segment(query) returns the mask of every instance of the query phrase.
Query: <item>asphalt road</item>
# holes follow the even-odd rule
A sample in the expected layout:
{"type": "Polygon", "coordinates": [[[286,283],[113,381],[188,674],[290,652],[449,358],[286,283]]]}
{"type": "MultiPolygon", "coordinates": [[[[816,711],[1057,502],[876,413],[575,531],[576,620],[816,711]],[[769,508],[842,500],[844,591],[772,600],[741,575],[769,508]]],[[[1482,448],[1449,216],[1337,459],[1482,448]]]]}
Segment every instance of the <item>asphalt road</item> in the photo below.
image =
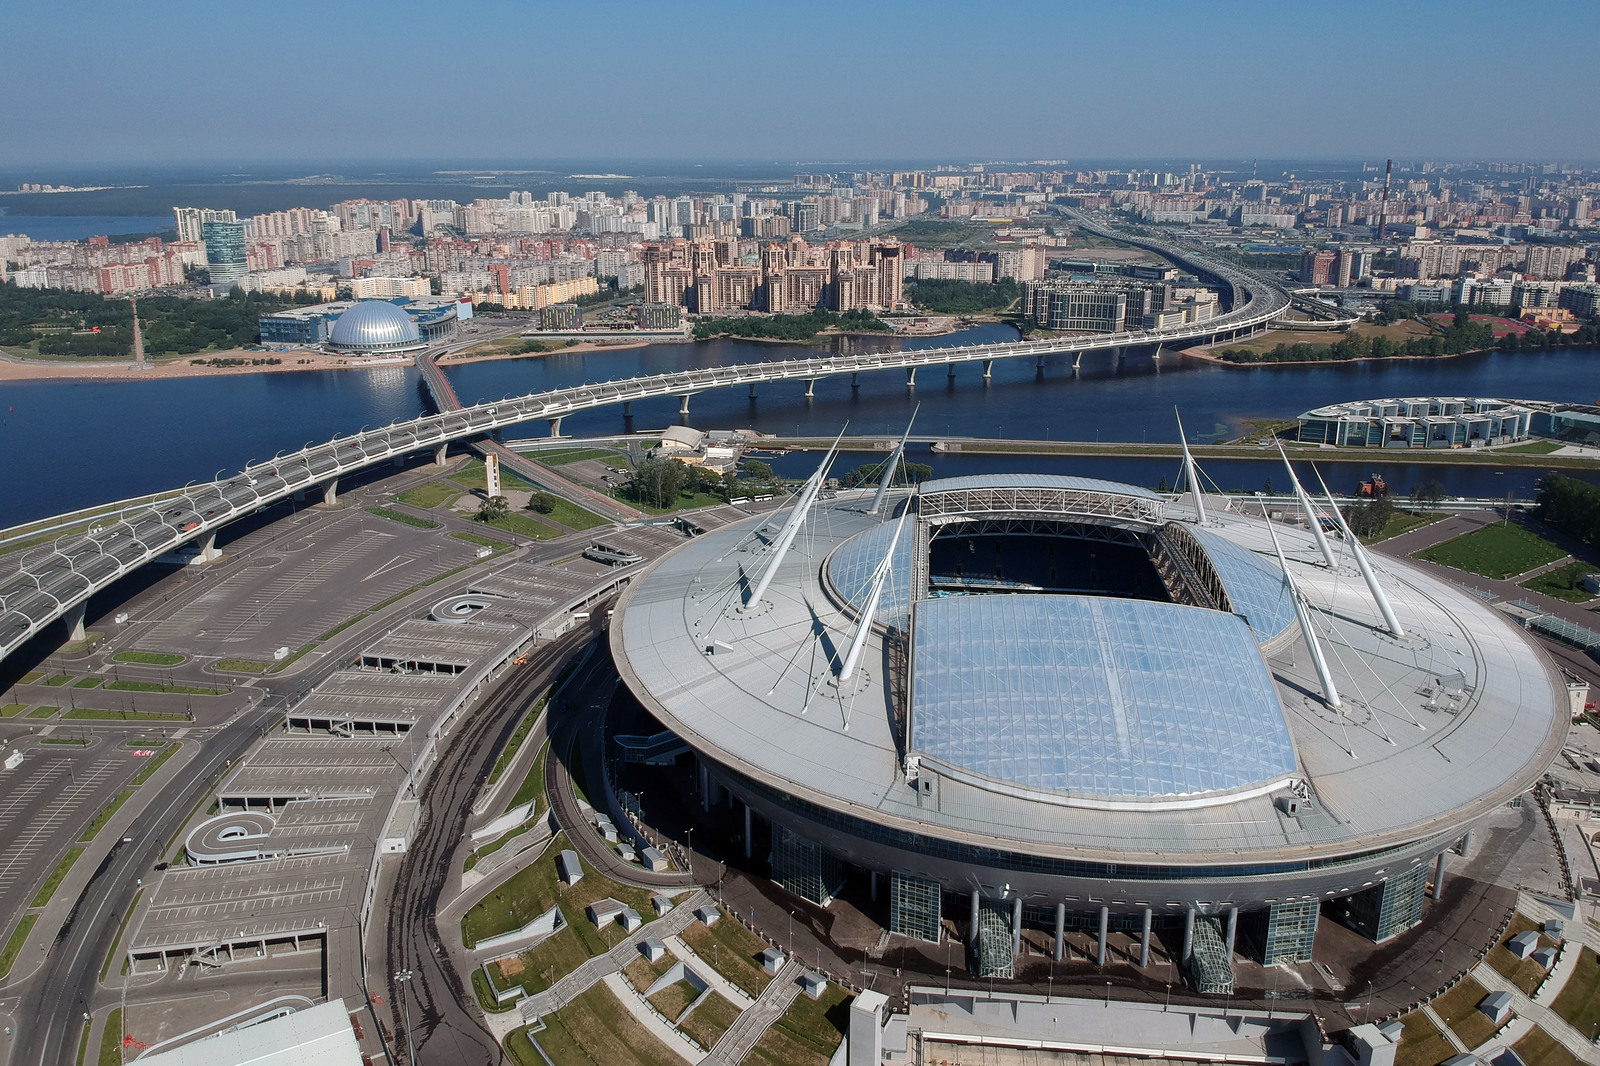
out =
{"type": "Polygon", "coordinates": [[[484,786],[491,767],[524,711],[574,654],[595,637],[604,610],[595,610],[594,629],[579,629],[540,649],[529,663],[516,669],[457,729],[422,786],[423,808],[420,823],[398,869],[389,905],[384,982],[392,1012],[387,1024],[395,1036],[391,1044],[398,1059],[410,1063],[445,1066],[501,1062],[504,1056],[499,1044],[481,1022],[474,992],[452,964],[436,923],[437,902],[454,872],[449,864],[452,851],[462,840],[473,800],[484,786]],[[406,969],[413,975],[407,982],[396,981],[393,974],[406,969]]]}
{"type": "Polygon", "coordinates": [[[136,881],[151,871],[166,846],[214,784],[229,760],[240,758],[282,711],[277,701],[263,701],[271,706],[260,706],[200,743],[200,750],[124,832],[135,843],[115,845],[79,895],[70,914],[48,950],[42,968],[23,984],[15,1015],[20,1020],[7,1062],[24,1066],[75,1066],[83,1014],[91,1009],[100,966],[137,891],[136,881]]]}

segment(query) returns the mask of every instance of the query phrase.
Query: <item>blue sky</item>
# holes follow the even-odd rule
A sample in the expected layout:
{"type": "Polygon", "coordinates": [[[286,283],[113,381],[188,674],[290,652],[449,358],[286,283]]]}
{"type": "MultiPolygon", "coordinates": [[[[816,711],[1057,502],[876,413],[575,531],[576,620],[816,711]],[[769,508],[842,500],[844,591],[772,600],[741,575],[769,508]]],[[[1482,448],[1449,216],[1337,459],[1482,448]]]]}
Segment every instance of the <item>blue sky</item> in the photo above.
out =
{"type": "Polygon", "coordinates": [[[897,158],[1426,159],[1469,158],[1600,159],[1594,69],[1600,2],[1167,3],[799,2],[779,3],[479,2],[123,2],[5,0],[0,49],[8,101],[0,113],[0,158],[12,163],[439,158],[514,159],[631,157],[788,162],[897,158]]]}

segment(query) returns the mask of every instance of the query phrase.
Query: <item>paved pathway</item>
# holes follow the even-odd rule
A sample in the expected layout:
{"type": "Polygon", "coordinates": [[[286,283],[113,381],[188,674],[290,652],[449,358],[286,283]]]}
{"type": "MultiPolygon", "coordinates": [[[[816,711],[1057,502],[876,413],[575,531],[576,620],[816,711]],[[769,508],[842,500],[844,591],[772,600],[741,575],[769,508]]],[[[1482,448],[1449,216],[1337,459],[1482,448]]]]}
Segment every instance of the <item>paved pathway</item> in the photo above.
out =
{"type": "Polygon", "coordinates": [[[1437,1013],[1431,1004],[1426,1004],[1421,1007],[1423,1013],[1435,1026],[1444,1038],[1451,1044],[1458,1054],[1466,1054],[1470,1051],[1454,1032],[1437,1013]]]}
{"type": "Polygon", "coordinates": [[[1472,976],[1490,992],[1508,991],[1512,998],[1512,1008],[1519,1017],[1536,1025],[1581,1061],[1600,1066],[1600,1050],[1566,1021],[1549,1008],[1534,1002],[1518,987],[1487,964],[1481,964],[1473,969],[1472,976]]]}
{"type": "Polygon", "coordinates": [[[800,993],[799,979],[807,968],[791,956],[753,1005],[741,1013],[702,1062],[703,1066],[735,1066],[742,1061],[770,1027],[780,1019],[800,993]]]}
{"type": "Polygon", "coordinates": [[[705,1052],[651,1008],[640,991],[636,990],[620,974],[614,972],[604,976],[601,982],[607,986],[634,1018],[669,1049],[687,1062],[693,1063],[699,1061],[705,1052]]]}

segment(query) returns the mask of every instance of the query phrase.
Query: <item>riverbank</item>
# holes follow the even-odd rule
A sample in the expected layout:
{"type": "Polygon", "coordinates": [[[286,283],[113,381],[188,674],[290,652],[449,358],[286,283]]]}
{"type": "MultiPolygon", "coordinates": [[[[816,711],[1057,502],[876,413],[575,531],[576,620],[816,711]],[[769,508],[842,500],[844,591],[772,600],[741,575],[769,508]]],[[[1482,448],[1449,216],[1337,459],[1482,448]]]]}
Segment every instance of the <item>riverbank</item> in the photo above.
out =
{"type": "Polygon", "coordinates": [[[1436,362],[1455,359],[1465,356],[1501,352],[1498,348],[1486,348],[1454,353],[1442,353],[1438,355],[1414,355],[1366,356],[1347,359],[1252,361],[1229,361],[1211,353],[1211,349],[1237,346],[1230,342],[1178,350],[1177,354],[1199,361],[1229,368],[1246,370],[1260,368],[1286,367],[1329,366],[1362,363],[1394,363],[1411,361],[1436,362]]]}
{"type": "Polygon", "coordinates": [[[448,352],[436,358],[436,362],[442,366],[466,365],[520,359],[540,359],[555,355],[576,354],[604,351],[619,351],[644,347],[660,343],[691,343],[690,338],[682,341],[653,337],[640,339],[629,339],[614,341],[585,341],[544,351],[531,351],[525,352],[512,349],[503,351],[474,353],[471,348],[448,352]]]}
{"type": "Polygon", "coordinates": [[[0,351],[0,382],[39,380],[142,381],[252,374],[374,368],[389,365],[410,365],[409,357],[381,360],[363,360],[308,350],[292,350],[287,352],[231,349],[184,355],[148,362],[142,366],[131,360],[70,359],[52,360],[23,359],[0,351]],[[227,366],[211,365],[210,360],[241,360],[243,365],[227,366]],[[275,363],[252,361],[279,360],[275,363]]]}

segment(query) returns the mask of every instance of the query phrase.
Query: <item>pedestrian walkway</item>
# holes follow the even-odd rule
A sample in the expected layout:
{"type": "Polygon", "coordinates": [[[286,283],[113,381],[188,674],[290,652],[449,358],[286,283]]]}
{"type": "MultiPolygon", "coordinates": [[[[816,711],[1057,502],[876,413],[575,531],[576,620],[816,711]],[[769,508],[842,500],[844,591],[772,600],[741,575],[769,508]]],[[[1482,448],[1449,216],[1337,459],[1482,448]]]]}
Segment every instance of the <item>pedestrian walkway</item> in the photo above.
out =
{"type": "Polygon", "coordinates": [[[704,1054],[703,1050],[651,1008],[640,991],[636,990],[618,973],[614,972],[604,976],[601,981],[618,999],[627,1011],[670,1050],[689,1063],[698,1062],[704,1054]]]}
{"type": "Polygon", "coordinates": [[[791,956],[751,1007],[743,1011],[702,1061],[702,1066],[735,1066],[740,1063],[771,1026],[783,1016],[800,992],[800,978],[805,970],[805,966],[791,956]]]}
{"type": "Polygon", "coordinates": [[[1518,987],[1487,964],[1480,964],[1471,971],[1473,977],[1490,992],[1504,991],[1511,994],[1512,1008],[1517,1016],[1536,1025],[1581,1061],[1600,1066],[1600,1050],[1554,1011],[1533,1001],[1518,987]]]}
{"type": "Polygon", "coordinates": [[[1470,1052],[1466,1046],[1430,1004],[1424,1004],[1421,1008],[1422,1012],[1435,1026],[1443,1037],[1451,1044],[1458,1054],[1466,1054],[1470,1052]]]}

